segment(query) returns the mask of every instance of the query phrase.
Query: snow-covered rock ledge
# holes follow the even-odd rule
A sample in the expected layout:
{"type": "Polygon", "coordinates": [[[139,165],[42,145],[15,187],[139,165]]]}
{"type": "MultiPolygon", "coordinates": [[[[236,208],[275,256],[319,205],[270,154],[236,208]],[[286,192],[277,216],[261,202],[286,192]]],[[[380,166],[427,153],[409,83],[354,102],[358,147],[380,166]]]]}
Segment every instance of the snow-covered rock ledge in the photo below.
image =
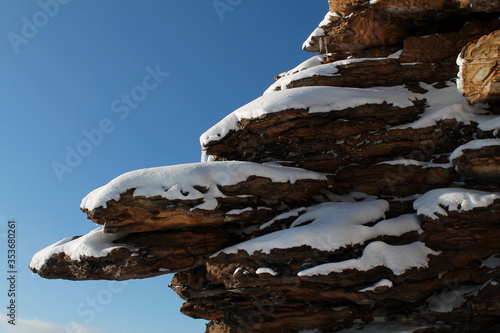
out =
{"type": "Polygon", "coordinates": [[[341,248],[361,244],[383,235],[398,236],[414,231],[418,231],[420,227],[415,215],[410,214],[401,216],[397,218],[380,221],[373,226],[366,225],[384,218],[386,212],[389,208],[388,202],[384,200],[367,200],[360,202],[332,202],[324,203],[304,209],[305,212],[296,218],[289,229],[278,231],[261,236],[222,250],[221,252],[228,254],[243,251],[251,255],[257,252],[270,254],[272,250],[297,248],[303,246],[307,246],[317,250],[333,252],[341,248]]]}
{"type": "Polygon", "coordinates": [[[287,204],[300,204],[300,200],[306,198],[327,187],[327,180],[325,175],[315,172],[294,168],[245,162],[208,162],[143,169],[125,173],[87,195],[82,201],[81,208],[93,222],[105,225],[105,232],[121,233],[144,232],[157,230],[176,229],[196,226],[219,225],[230,222],[239,221],[238,217],[264,219],[270,214],[291,208],[287,204]]]}
{"type": "Polygon", "coordinates": [[[409,244],[394,246],[389,245],[380,241],[369,243],[365,249],[361,257],[340,262],[323,264],[300,272],[297,275],[302,276],[327,275],[331,273],[340,273],[347,270],[368,271],[378,267],[386,267],[392,271],[395,275],[401,275],[411,268],[423,269],[428,267],[428,255],[438,255],[440,253],[429,248],[422,242],[416,242],[409,244]]]}
{"type": "Polygon", "coordinates": [[[480,333],[498,330],[500,295],[498,291],[500,242],[499,156],[498,136],[500,132],[500,105],[498,101],[498,61],[499,1],[473,0],[447,1],[331,0],[330,10],[306,43],[306,49],[321,52],[285,73],[263,96],[238,109],[202,135],[203,161],[247,161],[304,168],[298,169],[252,163],[230,162],[195,164],[137,170],[121,176],[86,196],[81,207],[93,221],[105,225],[83,237],[62,240],[35,255],[31,269],[45,278],[88,279],[132,279],[176,272],[170,287],[185,301],[181,311],[188,316],[210,320],[205,333],[240,333],[413,332],[480,333]],[[457,90],[455,61],[459,54],[460,76],[457,90]]]}
{"type": "Polygon", "coordinates": [[[492,206],[495,202],[500,203],[500,193],[493,193],[468,189],[456,188],[433,189],[420,197],[414,202],[414,206],[419,216],[426,217],[435,220],[448,216],[449,213],[454,211],[459,213],[492,206]]]}
{"type": "MultiPolygon", "coordinates": [[[[280,215],[261,227],[264,230],[288,220],[289,228],[268,233],[226,248],[212,255],[207,262],[207,269],[213,280],[222,282],[229,288],[252,286],[257,282],[253,279],[267,278],[279,284],[283,278],[298,282],[304,280],[315,282],[324,282],[324,278],[316,278],[317,275],[328,275],[332,273],[340,273],[344,270],[354,271],[355,280],[371,279],[375,278],[390,279],[403,274],[408,270],[427,268],[428,256],[438,256],[440,252],[427,247],[424,243],[417,241],[418,235],[422,232],[417,216],[413,214],[407,214],[385,220],[385,214],[389,209],[389,203],[384,200],[378,200],[368,197],[361,201],[328,202],[309,207],[304,207],[280,215]],[[391,245],[381,240],[390,242],[391,239],[398,239],[398,245],[391,245]],[[376,275],[366,278],[367,271],[376,271],[376,275]],[[260,262],[265,262],[267,266],[261,266],[260,262]],[[324,265],[324,261],[331,262],[324,265]]],[[[342,285],[351,282],[339,276],[336,282],[329,283],[342,285]]],[[[353,281],[353,286],[360,283],[353,281]]]]}
{"type": "Polygon", "coordinates": [[[464,176],[473,178],[483,182],[500,184],[500,139],[481,139],[471,141],[459,147],[448,157],[455,167],[458,173],[464,176]]]}
{"type": "Polygon", "coordinates": [[[102,227],[98,227],[85,235],[67,238],[46,247],[34,255],[29,265],[30,269],[44,278],[53,279],[84,280],[121,280],[153,277],[190,268],[198,264],[215,251],[232,243],[233,237],[229,232],[215,228],[197,228],[193,230],[185,230],[169,232],[163,232],[127,234],[115,234],[105,233],[102,227]]]}
{"type": "Polygon", "coordinates": [[[231,113],[211,128],[201,135],[200,140],[201,145],[205,146],[212,141],[219,141],[232,131],[239,130],[242,119],[255,119],[267,114],[277,113],[281,111],[290,110],[298,110],[302,109],[306,110],[310,113],[322,113],[343,110],[369,104],[390,104],[400,108],[405,108],[415,106],[411,99],[418,99],[417,95],[410,92],[402,87],[376,87],[367,89],[332,87],[303,87],[287,90],[270,92],[245,105],[231,113]]]}

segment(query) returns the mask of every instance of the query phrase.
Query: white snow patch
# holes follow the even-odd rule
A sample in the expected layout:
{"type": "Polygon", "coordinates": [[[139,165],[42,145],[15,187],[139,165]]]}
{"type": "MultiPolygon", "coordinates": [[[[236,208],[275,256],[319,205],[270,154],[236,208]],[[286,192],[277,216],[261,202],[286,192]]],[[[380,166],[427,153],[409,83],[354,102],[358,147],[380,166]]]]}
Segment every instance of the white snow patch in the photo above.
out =
{"type": "Polygon", "coordinates": [[[310,35],[307,41],[308,44],[310,44],[312,40],[313,37],[318,37],[325,36],[325,31],[320,27],[316,27],[310,35]]]}
{"type": "Polygon", "coordinates": [[[427,299],[430,309],[435,312],[446,313],[450,312],[457,308],[461,307],[466,301],[466,296],[472,296],[480,290],[482,286],[456,286],[453,290],[443,291],[440,293],[432,296],[427,299]]]}
{"type": "Polygon", "coordinates": [[[394,53],[389,55],[388,57],[387,55],[387,58],[392,59],[399,59],[403,51],[402,49],[394,53]]]}
{"type": "Polygon", "coordinates": [[[245,275],[249,273],[249,272],[241,267],[239,267],[233,272],[233,276],[239,273],[240,272],[242,272],[242,274],[246,274],[245,275]]]}
{"type": "Polygon", "coordinates": [[[493,131],[493,135],[497,136],[500,130],[500,116],[483,116],[478,122],[478,128],[484,131],[493,131]]]}
{"type": "Polygon", "coordinates": [[[323,87],[303,87],[281,91],[274,91],[260,97],[234,111],[227,116],[214,126],[201,135],[200,142],[202,146],[209,142],[220,140],[232,130],[238,130],[241,119],[254,119],[263,115],[293,109],[306,109],[309,113],[324,112],[329,112],[367,104],[380,104],[387,103],[402,108],[414,106],[410,99],[415,96],[402,87],[376,87],[368,89],[337,87],[323,87]]]}
{"type": "Polygon", "coordinates": [[[463,79],[463,70],[464,66],[463,65],[465,64],[466,60],[461,57],[461,54],[459,54],[456,60],[456,64],[458,65],[459,69],[457,76],[457,91],[461,94],[465,93],[464,92],[463,87],[464,82],[463,79]]]}
{"type": "Polygon", "coordinates": [[[241,209],[234,209],[226,213],[226,215],[238,215],[255,210],[273,210],[269,207],[261,206],[255,208],[249,207],[241,209]]]}
{"type": "Polygon", "coordinates": [[[311,45],[313,37],[318,37],[325,36],[325,32],[323,28],[327,28],[326,27],[331,21],[331,17],[339,18],[341,17],[338,13],[334,12],[328,12],[325,16],[323,20],[319,23],[317,28],[312,32],[303,44],[303,49],[304,49],[310,45],[311,45]]]}
{"type": "Polygon", "coordinates": [[[248,208],[240,209],[235,209],[230,211],[225,214],[227,215],[239,215],[246,212],[252,211],[254,209],[251,207],[246,207],[248,208]]]}
{"type": "Polygon", "coordinates": [[[446,188],[442,189],[437,189],[429,191],[420,197],[414,202],[413,206],[418,215],[424,215],[434,219],[438,219],[437,213],[447,217],[447,212],[443,207],[448,208],[449,211],[457,211],[459,212],[471,210],[480,207],[486,207],[492,204],[496,200],[500,199],[500,193],[493,193],[467,189],[457,188],[446,188]]]}
{"type": "Polygon", "coordinates": [[[427,109],[424,113],[424,115],[416,121],[410,124],[402,125],[394,127],[397,128],[423,128],[428,127],[435,126],[438,121],[446,119],[454,119],[465,124],[469,124],[478,117],[472,112],[467,110],[466,106],[462,104],[452,104],[436,110],[431,110],[427,109]]]}
{"type": "Polygon", "coordinates": [[[104,257],[109,254],[112,250],[125,247],[133,251],[137,250],[137,249],[113,243],[113,241],[120,239],[126,236],[126,234],[112,234],[103,232],[103,227],[101,226],[93,230],[87,234],[78,238],[74,239],[72,237],[66,238],[47,247],[36,253],[33,257],[29,265],[29,267],[39,270],[53,254],[64,253],[69,256],[72,260],[80,261],[82,257],[104,257]]]}
{"type": "Polygon", "coordinates": [[[334,12],[328,12],[325,16],[323,20],[319,23],[318,27],[326,27],[329,23],[330,25],[331,20],[330,18],[332,17],[339,18],[341,17],[338,13],[334,12]]]}
{"type": "MultiPolygon", "coordinates": [[[[326,87],[319,86],[303,87],[273,91],[275,87],[284,87],[295,78],[306,77],[310,75],[336,75],[335,63],[316,66],[282,78],[276,82],[260,97],[232,112],[218,123],[201,135],[200,142],[202,146],[210,142],[219,140],[226,136],[229,132],[238,130],[242,119],[254,119],[267,114],[296,109],[304,109],[311,113],[320,112],[330,112],[367,104],[381,104],[385,102],[401,108],[412,106],[412,100],[421,99],[426,99],[428,106],[421,117],[412,123],[396,126],[391,129],[420,128],[435,126],[438,121],[445,119],[454,119],[465,124],[477,123],[479,128],[485,131],[493,130],[497,133],[500,128],[500,116],[486,115],[487,111],[481,106],[469,106],[464,97],[457,92],[455,83],[449,82],[446,88],[438,89],[428,84],[420,83],[421,87],[429,91],[424,94],[411,92],[401,86],[368,88],[326,87]]],[[[346,60],[349,61],[364,61],[367,59],[346,60]]]]}
{"type": "Polygon", "coordinates": [[[500,254],[495,254],[482,261],[481,267],[486,267],[494,269],[498,267],[500,267],[500,254]]]}
{"type": "Polygon", "coordinates": [[[398,236],[411,231],[418,231],[420,227],[417,217],[413,214],[403,215],[396,218],[381,221],[373,226],[365,226],[365,224],[384,218],[385,214],[389,207],[388,202],[384,200],[375,200],[352,203],[348,202],[328,202],[307,208],[307,212],[297,218],[290,229],[281,230],[258,237],[224,249],[220,252],[229,253],[236,253],[241,249],[251,255],[258,251],[269,254],[272,249],[285,249],[295,247],[305,246],[324,251],[334,251],[344,246],[364,243],[366,241],[382,235],[398,236]],[[300,225],[311,221],[313,222],[305,225],[300,225]]]}
{"type": "Polygon", "coordinates": [[[218,186],[234,185],[247,179],[251,176],[257,176],[269,178],[274,182],[285,183],[294,183],[300,179],[310,179],[325,180],[325,176],[318,173],[296,168],[265,165],[247,162],[208,162],[206,163],[197,163],[142,169],[129,172],[117,177],[106,185],[91,192],[82,200],[81,209],[92,210],[101,206],[106,208],[108,200],[120,200],[120,195],[129,189],[136,188],[133,195],[146,197],[161,196],[170,200],[183,200],[204,199],[203,203],[195,208],[209,210],[217,208],[217,198],[221,198],[225,195],[218,190],[218,186]],[[209,190],[205,193],[201,192],[194,187],[202,187],[209,190]]]}
{"type": "Polygon", "coordinates": [[[359,292],[373,291],[380,287],[387,287],[391,288],[393,286],[393,282],[387,279],[382,279],[372,286],[359,290],[359,292]]]}
{"type": "Polygon", "coordinates": [[[410,166],[408,165],[418,166],[424,168],[448,168],[453,167],[451,163],[444,164],[440,164],[421,161],[419,161],[411,159],[399,159],[395,160],[389,161],[384,161],[377,164],[399,165],[410,166]]]}
{"type": "Polygon", "coordinates": [[[465,124],[470,124],[474,122],[478,123],[478,127],[485,131],[498,129],[500,126],[500,117],[491,115],[485,115],[488,113],[483,105],[469,105],[466,99],[460,93],[453,82],[447,82],[447,87],[440,89],[435,88],[431,85],[420,82],[420,86],[429,92],[422,94],[414,94],[413,98],[426,99],[428,106],[421,117],[413,123],[406,124],[393,127],[394,129],[415,128],[422,128],[435,126],[438,121],[446,119],[454,119],[465,124]]]}
{"type": "Polygon", "coordinates": [[[415,242],[411,244],[395,246],[389,245],[381,241],[377,241],[371,243],[365,248],[361,257],[357,259],[352,259],[340,262],[330,263],[324,264],[299,272],[298,276],[327,275],[332,272],[341,272],[345,270],[352,269],[360,271],[367,271],[379,266],[384,266],[392,270],[395,275],[401,275],[411,268],[426,268],[428,263],[428,255],[439,255],[439,253],[429,248],[422,242],[415,242]]]}
{"type": "Polygon", "coordinates": [[[273,276],[276,276],[278,273],[272,269],[271,268],[267,268],[263,267],[264,268],[259,268],[256,270],[256,274],[260,275],[261,274],[269,274],[273,276]]]}
{"type": "Polygon", "coordinates": [[[339,76],[338,71],[338,67],[348,65],[354,63],[358,63],[368,61],[373,61],[380,60],[386,58],[358,58],[354,59],[349,59],[332,62],[333,63],[322,64],[299,71],[282,77],[270,86],[264,93],[265,94],[271,93],[276,90],[287,90],[291,82],[306,78],[317,76],[339,76]]]}
{"type": "Polygon", "coordinates": [[[450,161],[460,157],[463,153],[463,151],[468,149],[473,150],[477,150],[483,148],[481,147],[490,146],[500,146],[500,139],[481,139],[479,140],[474,140],[460,146],[453,151],[449,158],[450,161]]]}
{"type": "Polygon", "coordinates": [[[288,71],[282,73],[278,75],[279,78],[283,78],[282,77],[291,75],[301,71],[304,70],[317,66],[322,65],[324,60],[324,57],[320,55],[316,55],[304,61],[294,68],[288,71]]]}
{"type": "Polygon", "coordinates": [[[284,213],[280,214],[269,221],[261,225],[257,230],[262,230],[270,226],[276,222],[277,221],[299,216],[299,215],[307,210],[305,207],[299,207],[301,208],[294,209],[284,213]]]}

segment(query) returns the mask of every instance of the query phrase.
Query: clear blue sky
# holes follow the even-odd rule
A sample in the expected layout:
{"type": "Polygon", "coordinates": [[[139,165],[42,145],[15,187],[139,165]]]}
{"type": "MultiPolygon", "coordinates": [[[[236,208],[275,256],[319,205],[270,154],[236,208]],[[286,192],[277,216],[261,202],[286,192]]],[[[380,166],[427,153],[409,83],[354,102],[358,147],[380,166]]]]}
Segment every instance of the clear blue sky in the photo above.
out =
{"type": "MultiPolygon", "coordinates": [[[[141,168],[200,161],[199,135],[231,111],[259,96],[273,81],[274,76],[295,66],[312,55],[301,50],[302,43],[323,18],[328,9],[326,0],[255,0],[229,1],[232,10],[217,13],[212,0],[181,1],[177,0],[58,0],[58,9],[54,4],[56,0],[0,0],[0,263],[0,308],[5,309],[8,301],[5,275],[7,221],[12,218],[18,222],[18,271],[17,326],[12,332],[72,332],[63,328],[71,322],[82,326],[78,333],[164,333],[199,333],[204,331],[205,321],[191,319],[180,314],[181,301],[168,287],[171,275],[150,279],[111,284],[107,281],[77,282],[41,279],[26,268],[34,252],[65,237],[84,234],[96,227],[79,209],[80,200],[89,192],[125,172],[141,168]],[[85,144],[85,133],[94,133],[92,145],[85,144]],[[107,304],[96,307],[90,302],[98,297],[107,304]],[[80,151],[79,157],[68,157],[68,151],[80,151]],[[102,138],[92,130],[101,127],[102,138]],[[39,328],[30,331],[30,324],[39,328]]],[[[0,331],[11,332],[1,320],[0,331]]]]}

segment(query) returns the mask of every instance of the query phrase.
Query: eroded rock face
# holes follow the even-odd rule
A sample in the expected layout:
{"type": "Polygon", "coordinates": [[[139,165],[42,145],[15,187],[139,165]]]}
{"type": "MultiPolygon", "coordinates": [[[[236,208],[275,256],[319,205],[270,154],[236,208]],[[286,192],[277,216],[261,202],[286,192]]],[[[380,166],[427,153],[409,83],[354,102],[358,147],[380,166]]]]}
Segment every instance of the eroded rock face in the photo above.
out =
{"type": "Polygon", "coordinates": [[[449,166],[415,161],[416,160],[401,160],[394,163],[381,162],[383,163],[367,166],[357,166],[347,167],[341,170],[335,175],[331,177],[337,191],[346,193],[355,192],[360,192],[372,195],[387,197],[404,197],[411,196],[415,194],[422,194],[432,189],[446,187],[453,183],[460,178],[453,168],[449,166]]]}
{"type": "Polygon", "coordinates": [[[146,233],[141,233],[126,235],[104,235],[101,227],[84,236],[78,236],[55,244],[37,253],[31,262],[30,267],[32,271],[47,279],[90,280],[121,280],[147,278],[187,269],[200,265],[206,258],[214,252],[234,243],[238,238],[226,230],[222,230],[218,228],[201,228],[186,230],[146,233]],[[78,253],[78,248],[87,246],[89,251],[78,253]],[[90,250],[98,244],[99,252],[90,250]]]}
{"type": "MultiPolygon", "coordinates": [[[[478,21],[492,21],[496,19],[495,14],[486,14],[497,12],[500,5],[497,1],[465,1],[461,4],[457,1],[381,1],[376,2],[364,1],[331,1],[330,6],[330,12],[303,45],[304,50],[312,52],[331,53],[342,55],[356,54],[361,51],[373,48],[391,47],[402,43],[409,37],[414,37],[456,32],[464,28],[466,21],[463,16],[468,10],[470,16],[477,17],[478,21]],[[371,31],[367,35],[365,31],[371,31]]],[[[445,52],[453,45],[453,38],[449,38],[444,44],[436,44],[437,49],[426,49],[431,54],[438,54],[438,50],[445,52]]]]}
{"type": "Polygon", "coordinates": [[[308,201],[311,196],[328,186],[326,180],[299,180],[293,184],[285,183],[274,183],[267,178],[253,177],[246,181],[235,185],[220,188],[223,197],[217,199],[218,203],[216,208],[212,210],[196,209],[204,200],[169,200],[159,196],[151,197],[133,196],[133,190],[123,193],[119,200],[109,201],[106,208],[99,207],[87,213],[88,217],[95,222],[104,225],[105,232],[118,233],[131,233],[181,229],[191,227],[222,225],[229,223],[255,223],[270,218],[280,211],[293,208],[308,201]]]}
{"type": "Polygon", "coordinates": [[[458,173],[464,176],[472,178],[480,181],[500,183],[500,141],[492,139],[493,140],[474,140],[463,146],[461,146],[454,152],[450,158],[452,162],[455,166],[458,173]]]}
{"type": "Polygon", "coordinates": [[[105,226],[80,238],[64,240],[35,255],[30,268],[45,278],[118,280],[149,277],[176,271],[170,286],[185,302],[180,311],[190,317],[209,320],[206,333],[282,333],[375,331],[380,332],[496,332],[500,318],[498,283],[500,276],[500,177],[500,113],[497,88],[500,1],[471,0],[415,1],[378,0],[330,1],[331,10],[303,46],[306,50],[320,53],[280,76],[261,97],[235,111],[200,136],[203,151],[210,162],[133,171],[119,177],[85,197],[81,207],[90,219],[105,226]]]}
{"type": "MultiPolygon", "coordinates": [[[[482,331],[490,327],[499,319],[495,303],[499,298],[498,292],[485,296],[497,285],[491,282],[498,278],[499,272],[493,268],[498,264],[498,244],[492,244],[498,238],[488,230],[498,231],[498,214],[500,195],[484,192],[461,190],[442,190],[430,191],[415,204],[422,225],[407,224],[408,230],[400,229],[400,236],[380,235],[352,246],[341,245],[337,250],[329,251],[315,249],[308,245],[283,249],[266,247],[265,238],[258,238],[229,248],[210,258],[204,268],[175,275],[171,286],[186,302],[181,311],[192,317],[213,320],[207,332],[235,332],[245,326],[245,331],[266,332],[298,332],[305,329],[320,329],[326,332],[354,326],[361,319],[368,328],[375,317],[391,318],[392,324],[408,319],[417,328],[430,327],[418,324],[424,319],[428,324],[442,320],[448,323],[445,328],[436,323],[435,331],[456,332],[482,331]],[[442,209],[435,218],[424,201],[435,201],[440,196],[439,204],[442,209]],[[364,261],[373,249],[375,257],[383,255],[382,264],[369,265],[374,259],[364,261]],[[409,266],[400,271],[392,265],[402,259],[409,266]],[[483,202],[483,206],[469,209],[467,205],[478,200],[483,202]],[[481,212],[491,211],[490,216],[483,219],[481,212]],[[424,249],[423,262],[417,259],[424,249]],[[455,206],[460,201],[466,209],[455,206]],[[485,295],[484,302],[477,295],[485,295]],[[220,304],[225,304],[224,310],[219,308],[220,304]],[[413,254],[407,258],[405,252],[413,254]],[[299,304],[308,304],[305,308],[299,304]]],[[[276,231],[268,237],[278,244],[288,235],[285,231],[276,231]]],[[[361,228],[377,228],[392,220],[384,220],[361,228]]],[[[397,221],[400,227],[415,217],[409,215],[397,221]]],[[[311,224],[295,228],[313,228],[316,221],[311,224]]],[[[295,221],[309,219],[304,215],[300,215],[295,221]]],[[[360,229],[350,235],[359,238],[360,229]]],[[[342,238],[348,242],[355,238],[342,238]]],[[[298,233],[308,233],[306,229],[298,233]]]]}
{"type": "Polygon", "coordinates": [[[461,85],[467,100],[471,103],[500,101],[500,29],[488,35],[482,37],[474,43],[468,45],[462,51],[459,57],[461,85]]]}
{"type": "Polygon", "coordinates": [[[277,212],[293,208],[308,201],[311,196],[328,186],[325,176],[314,172],[293,168],[236,162],[225,163],[197,163],[178,166],[155,168],[134,171],[116,178],[106,185],[89,194],[82,202],[81,208],[93,222],[104,225],[104,231],[111,233],[130,233],[171,230],[194,227],[220,225],[228,223],[254,223],[259,220],[264,220],[277,212]]]}
{"type": "Polygon", "coordinates": [[[380,0],[376,1],[362,0],[348,1],[350,0],[334,0],[329,2],[331,12],[336,12],[346,16],[355,11],[367,10],[371,6],[375,9],[382,9],[395,15],[405,17],[416,19],[421,19],[426,16],[430,16],[438,14],[457,12],[460,8],[475,12],[491,12],[500,11],[500,3],[496,0],[489,1],[487,0],[422,0],[417,2],[409,0],[380,0]]]}

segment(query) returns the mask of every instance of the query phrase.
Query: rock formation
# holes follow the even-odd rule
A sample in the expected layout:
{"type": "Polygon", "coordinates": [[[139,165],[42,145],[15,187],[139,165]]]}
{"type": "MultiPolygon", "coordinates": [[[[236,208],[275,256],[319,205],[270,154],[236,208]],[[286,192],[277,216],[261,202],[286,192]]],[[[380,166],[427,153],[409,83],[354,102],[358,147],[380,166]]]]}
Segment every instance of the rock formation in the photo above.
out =
{"type": "Polygon", "coordinates": [[[29,267],[43,277],[77,280],[145,278],[175,272],[170,286],[185,302],[180,311],[191,317],[209,320],[206,333],[355,332],[496,332],[500,330],[500,243],[500,74],[500,2],[496,0],[404,1],[331,0],[329,13],[304,44],[304,50],[319,53],[290,71],[278,75],[274,84],[258,99],[238,109],[201,135],[203,163],[138,170],[122,175],[89,194],[80,206],[90,219],[101,226],[85,236],[68,238],[46,248],[35,255],[29,267]]]}

